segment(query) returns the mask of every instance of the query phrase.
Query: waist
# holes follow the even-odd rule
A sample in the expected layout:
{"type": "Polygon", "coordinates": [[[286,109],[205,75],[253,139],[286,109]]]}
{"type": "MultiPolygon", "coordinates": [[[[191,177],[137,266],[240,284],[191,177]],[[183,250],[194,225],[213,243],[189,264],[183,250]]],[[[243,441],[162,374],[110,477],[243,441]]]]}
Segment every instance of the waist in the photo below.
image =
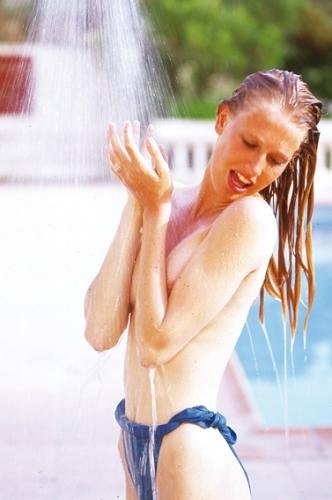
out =
{"type": "Polygon", "coordinates": [[[191,407],[199,405],[203,405],[209,408],[213,411],[216,411],[216,403],[218,391],[212,391],[210,386],[208,391],[203,388],[196,387],[192,391],[187,391],[183,388],[175,390],[169,389],[169,391],[160,390],[156,386],[154,391],[149,387],[145,387],[140,390],[130,389],[125,391],[126,409],[126,415],[132,420],[151,426],[155,419],[157,424],[161,424],[169,420],[172,416],[185,408],[191,407]]]}

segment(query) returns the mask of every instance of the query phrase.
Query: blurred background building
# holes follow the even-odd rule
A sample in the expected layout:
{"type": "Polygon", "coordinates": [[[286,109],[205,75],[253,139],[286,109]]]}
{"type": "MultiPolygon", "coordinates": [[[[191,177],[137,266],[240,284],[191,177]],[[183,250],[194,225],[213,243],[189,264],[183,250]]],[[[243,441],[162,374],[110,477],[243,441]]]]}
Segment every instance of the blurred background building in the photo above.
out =
{"type": "MultiPolygon", "coordinates": [[[[157,107],[150,113],[156,102],[147,104],[149,118],[168,117],[174,120],[158,122],[157,133],[168,150],[170,162],[177,179],[190,182],[200,179],[215,138],[211,125],[204,121],[214,119],[216,104],[231,93],[245,75],[262,68],[279,67],[300,73],[313,91],[325,103],[319,154],[318,194],[328,198],[331,187],[329,174],[332,167],[330,111],[332,99],[332,17],[330,1],[280,0],[262,7],[260,1],[241,2],[212,0],[206,3],[193,0],[152,2],[145,0],[141,5],[161,57],[160,74],[167,74],[156,89],[148,82],[146,95],[160,95],[157,107]],[[184,128],[181,119],[203,120],[188,122],[184,128]]],[[[1,0],[0,5],[0,117],[0,127],[3,139],[0,144],[0,179],[66,179],[70,181],[109,178],[104,157],[104,131],[107,120],[107,108],[98,94],[114,94],[116,85],[107,86],[104,81],[119,70],[111,66],[105,74],[100,68],[107,66],[109,57],[100,58],[101,36],[108,36],[101,28],[103,15],[90,0],[84,0],[80,10],[67,9],[77,26],[71,33],[66,16],[66,4],[61,1],[52,5],[45,0],[1,0]],[[53,141],[61,145],[54,150],[53,141]],[[21,148],[15,147],[19,137],[21,148]],[[73,51],[74,44],[81,52],[73,51]]],[[[150,55],[145,51],[141,67],[147,66],[150,55]]],[[[131,82],[127,64],[122,80],[131,82]]],[[[142,109],[130,105],[133,115],[139,116],[142,109]]],[[[121,101],[122,81],[118,93],[113,101],[121,101]]],[[[152,80],[156,78],[156,68],[152,68],[152,80]]],[[[122,51],[123,58],[128,57],[128,52],[122,51]]],[[[108,44],[117,45],[110,37],[108,44]]],[[[110,23],[107,30],[114,31],[110,23]]]]}

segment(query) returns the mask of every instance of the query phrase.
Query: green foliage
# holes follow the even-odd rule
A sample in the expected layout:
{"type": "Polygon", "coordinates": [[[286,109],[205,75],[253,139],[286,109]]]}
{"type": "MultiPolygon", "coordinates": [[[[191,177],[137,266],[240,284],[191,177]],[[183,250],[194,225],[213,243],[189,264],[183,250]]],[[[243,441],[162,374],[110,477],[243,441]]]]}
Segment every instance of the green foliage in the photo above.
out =
{"type": "Polygon", "coordinates": [[[197,101],[208,102],[215,102],[229,94],[245,75],[258,70],[278,67],[295,71],[303,74],[304,78],[318,95],[328,98],[332,98],[332,67],[331,63],[332,47],[332,10],[330,0],[275,0],[271,2],[259,0],[145,0],[144,5],[151,20],[162,58],[168,70],[176,96],[186,102],[192,100],[195,113],[198,113],[197,101]]]}
{"type": "Polygon", "coordinates": [[[298,27],[291,40],[291,48],[287,60],[287,65],[297,72],[303,75],[304,80],[309,83],[311,89],[323,98],[332,99],[332,2],[317,1],[314,3],[307,3],[300,12],[298,27]]]}
{"type": "Polygon", "coordinates": [[[216,113],[216,101],[206,100],[197,100],[185,101],[179,100],[171,111],[171,114],[177,117],[201,119],[207,119],[214,120],[216,113]]]}
{"type": "Polygon", "coordinates": [[[30,17],[32,14],[33,3],[37,0],[0,0],[0,43],[21,43],[26,40],[27,32],[27,26],[28,26],[30,17]]]}

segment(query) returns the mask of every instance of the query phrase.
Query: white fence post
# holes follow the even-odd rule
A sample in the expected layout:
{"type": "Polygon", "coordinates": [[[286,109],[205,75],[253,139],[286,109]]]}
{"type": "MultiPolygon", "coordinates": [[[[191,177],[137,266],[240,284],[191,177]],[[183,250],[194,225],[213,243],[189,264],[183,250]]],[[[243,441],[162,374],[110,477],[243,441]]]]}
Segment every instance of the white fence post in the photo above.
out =
{"type": "MultiPolygon", "coordinates": [[[[169,119],[167,120],[159,121],[155,123],[157,137],[166,143],[172,161],[174,178],[183,182],[194,183],[200,180],[202,177],[210,155],[215,143],[216,137],[214,130],[214,123],[211,121],[200,121],[184,119],[169,119]]],[[[316,200],[324,202],[332,202],[332,120],[328,120],[322,119],[319,125],[320,132],[321,132],[317,157],[316,190],[316,200]]]]}
{"type": "MultiPolygon", "coordinates": [[[[0,116],[0,179],[13,178],[65,178],[85,179],[102,178],[108,174],[103,146],[105,141],[104,125],[97,120],[92,119],[95,115],[93,87],[94,73],[84,73],[84,68],[74,64],[74,54],[66,51],[65,60],[68,69],[64,85],[71,89],[70,99],[77,104],[71,116],[62,109],[65,105],[61,99],[55,108],[51,107],[50,95],[54,84],[49,74],[54,75],[59,61],[63,61],[64,54],[49,48],[0,45],[0,53],[31,55],[33,59],[36,82],[34,112],[27,116],[0,116]],[[89,90],[78,96],[67,82],[74,77],[82,80],[90,78],[89,90]],[[90,119],[81,124],[78,110],[82,100],[88,103],[88,113],[90,119]],[[61,110],[68,121],[59,123],[57,114],[61,110]],[[56,129],[50,131],[50,123],[55,123],[56,129]],[[78,171],[73,171],[72,164],[79,165],[78,171]],[[80,78],[80,71],[85,74],[80,78]]],[[[175,179],[183,182],[196,183],[201,180],[216,140],[213,120],[172,119],[155,121],[156,138],[167,149],[175,179]]],[[[318,152],[316,183],[316,200],[332,202],[332,120],[322,119],[319,125],[321,133],[318,152]]],[[[63,88],[63,92],[68,92],[68,88],[63,88]]]]}

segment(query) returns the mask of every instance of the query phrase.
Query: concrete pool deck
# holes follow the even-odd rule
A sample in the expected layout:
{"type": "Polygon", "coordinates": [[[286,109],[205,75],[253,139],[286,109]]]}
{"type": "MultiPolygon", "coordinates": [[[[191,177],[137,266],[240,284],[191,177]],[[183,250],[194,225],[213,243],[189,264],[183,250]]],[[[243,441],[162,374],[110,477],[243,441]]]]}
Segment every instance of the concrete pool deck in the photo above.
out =
{"type": "MultiPolygon", "coordinates": [[[[108,353],[96,354],[83,340],[84,323],[82,309],[85,291],[98,268],[110,242],[124,195],[113,186],[30,186],[0,185],[0,210],[2,214],[0,225],[1,256],[0,263],[0,292],[2,308],[0,319],[0,392],[2,400],[0,419],[1,446],[0,451],[0,497],[9,500],[102,500],[124,499],[122,472],[116,449],[118,430],[113,417],[114,407],[122,396],[122,365],[125,343],[108,353]]],[[[284,429],[266,428],[261,424],[257,411],[248,397],[245,378],[235,359],[225,375],[226,386],[221,388],[218,406],[238,435],[237,451],[247,469],[252,484],[253,500],[320,500],[332,498],[332,428],[289,429],[289,444],[286,443],[284,429]]]]}
{"type": "Polygon", "coordinates": [[[224,404],[225,412],[230,423],[237,430],[238,438],[236,449],[247,470],[252,485],[253,500],[320,500],[332,498],[332,427],[289,428],[287,435],[285,429],[280,427],[266,428],[263,423],[259,421],[259,416],[246,388],[247,382],[244,378],[243,370],[237,357],[233,356],[225,373],[221,391],[225,390],[224,404]]]}

